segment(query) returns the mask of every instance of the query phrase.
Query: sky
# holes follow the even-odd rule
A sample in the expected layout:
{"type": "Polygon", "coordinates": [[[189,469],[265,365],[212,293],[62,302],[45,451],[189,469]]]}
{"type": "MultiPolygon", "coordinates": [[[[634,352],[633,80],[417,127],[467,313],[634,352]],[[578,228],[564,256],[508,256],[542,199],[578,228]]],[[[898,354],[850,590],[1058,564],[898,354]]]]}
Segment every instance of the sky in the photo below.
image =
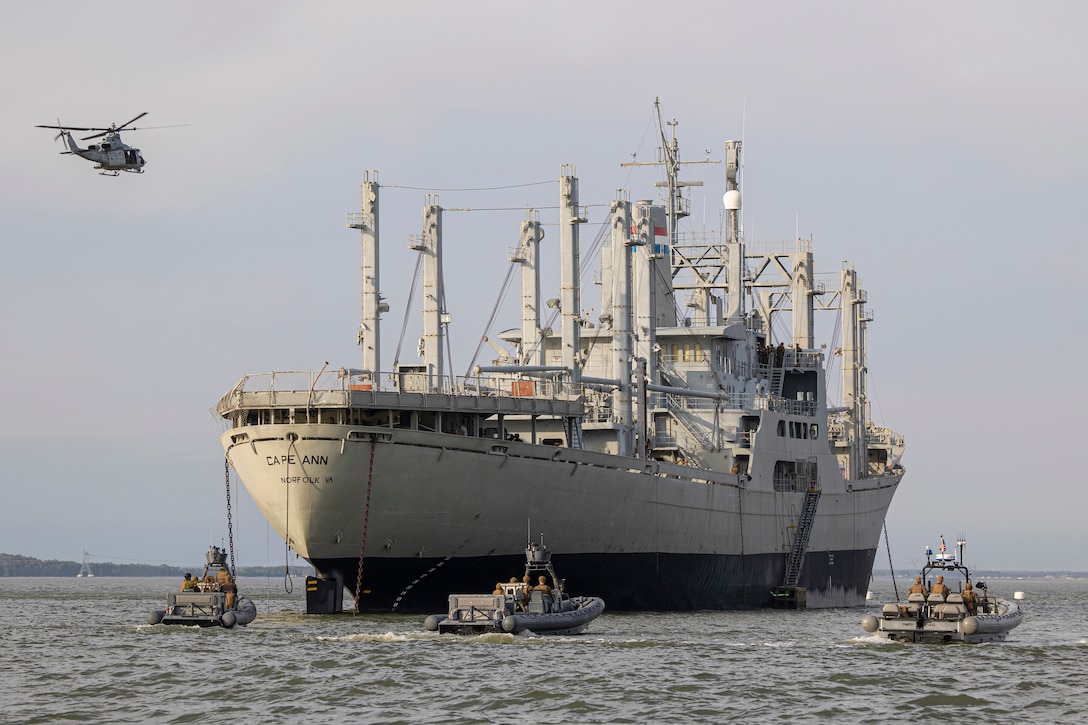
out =
{"type": "MultiPolygon", "coordinates": [[[[358,209],[363,172],[377,169],[381,183],[382,291],[390,303],[383,334],[383,367],[391,369],[414,265],[408,235],[417,234],[426,193],[437,193],[444,208],[444,248],[455,373],[467,372],[481,336],[518,325],[515,289],[490,332],[485,330],[526,208],[537,208],[551,227],[561,164],[574,164],[594,231],[618,188],[648,199],[659,172],[619,164],[654,159],[653,99],[676,127],[684,159],[720,158],[725,139],[744,138],[745,235],[749,240],[813,239],[818,270],[835,273],[846,259],[856,265],[873,311],[868,358],[874,419],[906,437],[906,476],[886,519],[893,567],[913,571],[939,536],[967,535],[967,563],[983,568],[1088,571],[1087,482],[1074,453],[1085,445],[1086,349],[1082,303],[1088,250],[1080,206],[1088,194],[1088,55],[1081,37],[1088,6],[1078,2],[627,2],[422,2],[44,2],[0,4],[0,184],[0,343],[1,551],[49,559],[191,564],[226,537],[222,431],[214,404],[246,373],[359,366],[359,240],[343,216],[358,209]],[[107,126],[146,112],[136,131],[123,135],[149,162],[143,175],[100,176],[36,124],[107,126]]],[[[283,564],[285,548],[232,475],[233,530],[239,564],[283,564]]],[[[720,165],[686,167],[704,186],[692,190],[693,224],[715,226],[724,187],[720,165]]],[[[414,361],[418,301],[398,360],[414,361]]],[[[551,233],[546,283],[558,285],[557,233],[551,233]]],[[[875,567],[886,568],[890,557],[882,542],[875,567]]],[[[582,306],[600,306],[591,287],[582,306]]]]}

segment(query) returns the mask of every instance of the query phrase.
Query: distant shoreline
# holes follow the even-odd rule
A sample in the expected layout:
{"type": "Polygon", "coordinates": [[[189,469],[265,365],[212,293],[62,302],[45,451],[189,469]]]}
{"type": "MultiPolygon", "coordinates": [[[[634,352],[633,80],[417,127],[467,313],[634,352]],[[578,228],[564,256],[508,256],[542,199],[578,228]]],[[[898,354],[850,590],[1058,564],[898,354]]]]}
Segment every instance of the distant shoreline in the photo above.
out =
{"type": "MultiPolygon", "coordinates": [[[[0,577],[76,577],[84,566],[81,562],[53,560],[43,560],[25,556],[0,553],[0,577]]],[[[141,564],[118,564],[110,562],[89,562],[93,577],[181,577],[187,572],[196,573],[202,571],[204,562],[197,558],[192,565],[184,566],[141,564]]],[[[285,572],[284,566],[236,566],[236,576],[282,576],[285,572]]],[[[292,566],[288,569],[292,576],[305,576],[313,573],[313,568],[308,565],[292,566]]]]}
{"type": "MultiPolygon", "coordinates": [[[[971,575],[972,580],[990,579],[1001,580],[1036,580],[1071,581],[1088,579],[1088,572],[1072,571],[1036,571],[1014,570],[972,570],[971,575]]],[[[893,574],[888,570],[873,570],[872,579],[891,579],[893,574]]],[[[896,579],[917,577],[917,572],[911,570],[907,572],[896,571],[896,579]]]]}
{"type": "MultiPolygon", "coordinates": [[[[25,556],[0,553],[0,577],[76,577],[82,567],[82,563],[74,561],[43,560],[25,556]]],[[[111,577],[181,577],[187,572],[196,572],[202,570],[203,562],[198,560],[190,566],[177,566],[161,564],[118,564],[110,562],[89,562],[93,576],[111,577]]],[[[1029,571],[1025,570],[973,570],[972,579],[1018,580],[1088,580],[1088,572],[1064,570],[1029,571]]],[[[262,577],[284,575],[284,566],[237,566],[235,575],[262,577]]],[[[308,565],[288,567],[291,576],[305,576],[313,573],[313,568],[308,565]]],[[[873,569],[872,579],[892,579],[892,572],[886,569],[873,569]]],[[[895,578],[914,577],[916,571],[898,571],[895,578]]]]}

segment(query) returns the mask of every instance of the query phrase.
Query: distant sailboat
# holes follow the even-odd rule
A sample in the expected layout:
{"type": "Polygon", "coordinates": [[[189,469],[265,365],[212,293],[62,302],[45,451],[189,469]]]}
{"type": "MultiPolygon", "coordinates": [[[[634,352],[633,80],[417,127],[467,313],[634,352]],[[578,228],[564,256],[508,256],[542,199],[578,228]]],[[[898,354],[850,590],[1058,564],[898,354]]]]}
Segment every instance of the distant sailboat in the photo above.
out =
{"type": "Polygon", "coordinates": [[[93,578],[94,574],[91,569],[89,559],[89,553],[85,551],[83,553],[83,559],[81,568],[79,572],[76,576],[79,578],[86,577],[93,578]]]}

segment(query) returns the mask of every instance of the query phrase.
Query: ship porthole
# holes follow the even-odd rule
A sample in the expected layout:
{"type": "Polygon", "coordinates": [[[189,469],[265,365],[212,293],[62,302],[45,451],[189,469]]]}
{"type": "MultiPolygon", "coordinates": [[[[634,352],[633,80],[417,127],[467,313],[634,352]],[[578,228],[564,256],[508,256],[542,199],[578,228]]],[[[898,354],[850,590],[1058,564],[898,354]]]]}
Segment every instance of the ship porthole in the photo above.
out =
{"type": "Polygon", "coordinates": [[[293,432],[289,432],[285,435],[285,439],[291,442],[297,441],[299,437],[297,433],[293,432]]]}

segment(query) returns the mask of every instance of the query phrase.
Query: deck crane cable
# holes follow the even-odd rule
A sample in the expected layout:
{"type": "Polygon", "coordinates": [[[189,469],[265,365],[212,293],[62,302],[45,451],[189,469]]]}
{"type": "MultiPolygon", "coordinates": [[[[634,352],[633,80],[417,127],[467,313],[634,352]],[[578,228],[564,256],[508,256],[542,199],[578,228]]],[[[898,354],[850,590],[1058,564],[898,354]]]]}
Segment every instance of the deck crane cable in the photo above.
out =
{"type": "Polygon", "coordinates": [[[519,263],[515,261],[510,261],[509,266],[498,296],[494,304],[489,317],[485,325],[484,331],[465,374],[466,378],[471,376],[474,369],[480,353],[497,316],[500,308],[504,301],[507,295],[513,279],[514,272],[519,263]]]}
{"type": "Polygon", "coordinates": [[[402,325],[393,363],[393,369],[396,370],[399,362],[399,358],[405,337],[406,329],[414,300],[417,283],[420,273],[423,256],[421,251],[417,256],[416,264],[411,282],[409,288],[409,295],[402,321],[402,325]]]}
{"type": "Polygon", "coordinates": [[[364,559],[367,534],[373,475],[373,465],[377,438],[376,434],[371,434],[371,440],[366,497],[365,501],[363,525],[356,585],[354,595],[354,616],[358,616],[361,591],[364,559]]]}
{"type": "MultiPolygon", "coordinates": [[[[585,256],[594,259],[599,259],[599,253],[602,246],[605,233],[611,229],[610,220],[604,220],[600,225],[597,233],[585,256]]],[[[595,336],[586,351],[585,357],[581,360],[581,367],[584,368],[589,357],[600,338],[599,336],[595,336]]],[[[587,279],[591,279],[592,267],[588,265],[581,269],[579,284],[583,286],[587,279]]]]}
{"type": "MultiPolygon", "coordinates": [[[[449,321],[441,323],[444,326],[443,335],[446,345],[446,356],[447,364],[445,368],[450,376],[450,391],[453,392],[455,387],[455,382],[453,376],[453,361],[451,341],[451,337],[449,333],[449,321]]],[[[448,309],[446,305],[445,292],[445,288],[443,287],[441,298],[441,308],[444,312],[448,309]]],[[[450,319],[444,315],[445,319],[450,319]]]]}
{"type": "Polygon", "coordinates": [[[482,191],[490,191],[510,189],[544,185],[557,183],[555,179],[549,179],[549,180],[501,186],[470,188],[445,188],[419,187],[399,185],[383,185],[383,188],[388,189],[392,188],[409,190],[435,192],[459,192],[482,191]]]}
{"type": "MultiPolygon", "coordinates": [[[[513,278],[513,274],[519,263],[511,261],[509,268],[501,289],[471,362],[466,373],[466,377],[470,376],[476,364],[480,353],[493,326],[499,311],[509,291],[513,278]]],[[[585,256],[592,257],[596,255],[602,243],[604,232],[608,227],[607,223],[602,223],[594,240],[585,256]]],[[[523,339],[522,344],[526,354],[535,353],[544,340],[542,335],[531,343],[523,339]]],[[[550,327],[558,313],[553,311],[545,326],[550,327]]],[[[584,281],[589,274],[589,268],[583,268],[580,281],[584,281]]],[[[542,207],[533,207],[537,209],[542,207]]]]}
{"type": "MultiPolygon", "coordinates": [[[[542,329],[551,329],[554,325],[557,317],[560,315],[561,311],[559,307],[555,307],[549,314],[546,320],[544,320],[542,329]]],[[[583,256],[588,257],[595,255],[600,241],[603,237],[605,225],[602,223],[602,227],[589,251],[583,256]]],[[[544,335],[539,335],[531,347],[527,347],[526,354],[529,355],[535,354],[546,339],[544,335]]],[[[590,268],[583,266],[580,276],[580,282],[584,282],[590,272],[590,268]]],[[[526,344],[523,340],[523,346],[526,344]]]]}
{"type": "MultiPolygon", "coordinates": [[[[835,371],[839,367],[835,360],[836,356],[832,353],[825,369],[825,388],[828,405],[831,405],[830,394],[830,383],[832,376],[835,371]]],[[[835,322],[831,337],[830,344],[832,351],[836,348],[840,339],[842,320],[842,311],[840,307],[835,318],[835,322]]]]}

